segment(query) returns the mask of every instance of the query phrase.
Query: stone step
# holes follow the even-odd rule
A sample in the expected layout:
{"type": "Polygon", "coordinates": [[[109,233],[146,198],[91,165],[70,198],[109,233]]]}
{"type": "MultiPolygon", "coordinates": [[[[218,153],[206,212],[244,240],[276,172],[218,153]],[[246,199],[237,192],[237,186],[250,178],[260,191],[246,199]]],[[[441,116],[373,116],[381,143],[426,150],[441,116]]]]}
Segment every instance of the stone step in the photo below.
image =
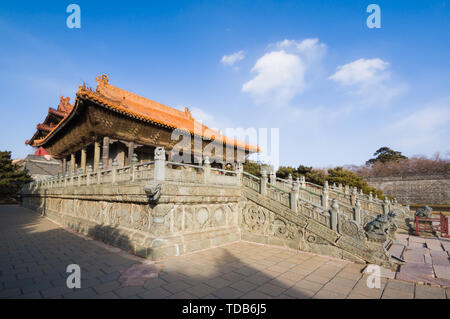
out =
{"type": "Polygon", "coordinates": [[[404,262],[403,258],[403,254],[405,249],[405,246],[404,245],[400,243],[394,242],[391,246],[388,251],[392,257],[396,259],[401,262],[404,262]]]}

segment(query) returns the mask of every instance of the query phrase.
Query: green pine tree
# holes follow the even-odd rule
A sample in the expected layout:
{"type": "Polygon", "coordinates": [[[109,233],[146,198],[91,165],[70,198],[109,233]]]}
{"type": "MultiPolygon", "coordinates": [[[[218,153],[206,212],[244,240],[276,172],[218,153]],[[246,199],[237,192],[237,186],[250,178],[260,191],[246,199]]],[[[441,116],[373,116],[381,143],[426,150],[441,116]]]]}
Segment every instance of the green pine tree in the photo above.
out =
{"type": "Polygon", "coordinates": [[[384,163],[392,161],[397,161],[402,159],[406,159],[408,158],[401,153],[402,152],[392,150],[388,147],[380,147],[373,155],[377,157],[368,160],[365,165],[370,165],[374,164],[378,162],[384,163]]]}
{"type": "Polygon", "coordinates": [[[270,169],[269,165],[264,164],[253,161],[246,159],[244,163],[243,164],[243,171],[253,175],[257,177],[261,177],[261,168],[265,167],[268,171],[270,169]]]}
{"type": "Polygon", "coordinates": [[[19,167],[12,164],[11,156],[11,152],[7,151],[0,151],[0,202],[6,202],[15,201],[23,185],[31,180],[28,174],[19,167]]]}

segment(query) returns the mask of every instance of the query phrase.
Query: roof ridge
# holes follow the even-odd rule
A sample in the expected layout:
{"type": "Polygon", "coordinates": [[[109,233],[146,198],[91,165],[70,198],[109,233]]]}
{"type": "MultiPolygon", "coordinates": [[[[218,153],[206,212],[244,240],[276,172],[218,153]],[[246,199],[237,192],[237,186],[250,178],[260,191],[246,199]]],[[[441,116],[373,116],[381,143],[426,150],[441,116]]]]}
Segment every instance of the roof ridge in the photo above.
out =
{"type": "Polygon", "coordinates": [[[114,92],[112,98],[118,99],[125,98],[127,101],[127,97],[136,103],[140,104],[144,107],[155,108],[155,109],[159,108],[168,113],[172,115],[176,115],[186,119],[190,119],[191,117],[189,110],[187,108],[183,111],[156,101],[150,99],[127,90],[120,88],[109,83],[109,79],[106,75],[102,75],[96,78],[97,84],[97,91],[106,97],[112,97],[107,93],[112,93],[111,91],[115,92],[122,96],[114,96],[114,92]]]}

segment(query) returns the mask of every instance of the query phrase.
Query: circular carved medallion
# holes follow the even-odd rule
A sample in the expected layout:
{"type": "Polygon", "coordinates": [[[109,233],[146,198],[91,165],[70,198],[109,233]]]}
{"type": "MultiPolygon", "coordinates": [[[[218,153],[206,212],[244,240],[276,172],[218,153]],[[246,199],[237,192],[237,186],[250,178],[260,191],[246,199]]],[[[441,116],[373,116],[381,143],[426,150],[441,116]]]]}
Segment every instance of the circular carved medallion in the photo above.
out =
{"type": "Polygon", "coordinates": [[[202,225],[207,221],[209,217],[209,213],[207,209],[204,206],[197,211],[196,216],[197,221],[202,225]]]}

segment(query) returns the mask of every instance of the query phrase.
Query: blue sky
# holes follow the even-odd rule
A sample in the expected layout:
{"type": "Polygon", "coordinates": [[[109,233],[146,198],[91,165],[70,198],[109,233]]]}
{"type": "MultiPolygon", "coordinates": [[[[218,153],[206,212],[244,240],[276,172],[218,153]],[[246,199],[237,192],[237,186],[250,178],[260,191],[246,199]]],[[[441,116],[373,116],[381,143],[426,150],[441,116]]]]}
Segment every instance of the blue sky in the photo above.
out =
{"type": "Polygon", "coordinates": [[[319,167],[364,163],[381,146],[389,146],[409,156],[420,154],[431,156],[438,151],[445,155],[450,151],[450,1],[156,1],[74,1],[4,2],[0,3],[0,111],[0,149],[12,150],[14,158],[24,157],[33,150],[23,142],[34,134],[36,124],[44,120],[48,107],[56,107],[61,95],[70,96],[73,101],[77,86],[85,82],[95,87],[95,77],[106,72],[112,84],[165,104],[180,108],[186,106],[207,125],[219,128],[279,128],[280,165],[308,165],[319,167]],[[71,2],[81,6],[81,29],[68,29],[66,8],[71,2]],[[368,29],[366,7],[373,2],[381,7],[381,29],[368,29]]]}

